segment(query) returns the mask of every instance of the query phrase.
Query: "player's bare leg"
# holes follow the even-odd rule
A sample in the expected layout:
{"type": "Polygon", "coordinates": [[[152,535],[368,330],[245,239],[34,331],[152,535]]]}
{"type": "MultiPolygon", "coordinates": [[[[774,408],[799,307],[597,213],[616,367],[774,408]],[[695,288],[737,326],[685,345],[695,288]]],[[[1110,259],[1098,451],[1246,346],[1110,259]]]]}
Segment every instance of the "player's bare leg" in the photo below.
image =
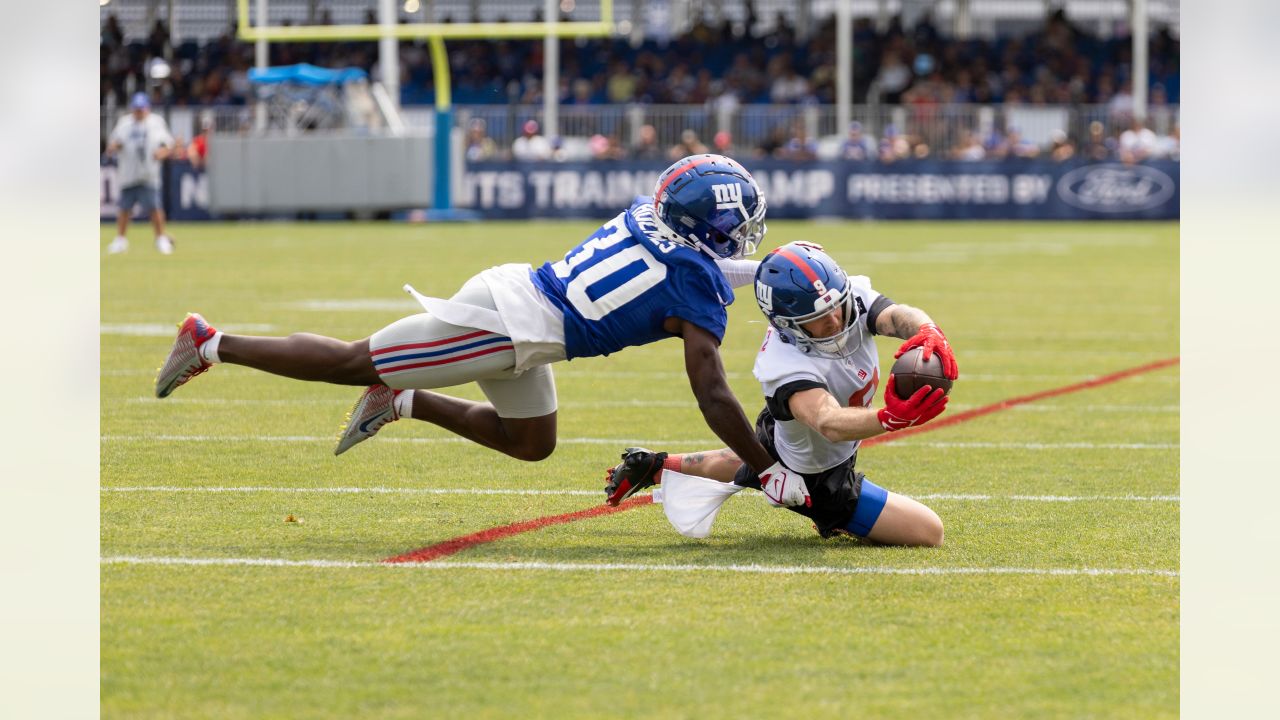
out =
{"type": "Polygon", "coordinates": [[[345,385],[369,385],[381,382],[369,354],[369,339],[349,342],[307,333],[298,333],[284,338],[241,336],[219,332],[197,313],[191,313],[180,323],[176,339],[166,359],[158,371],[156,382],[156,397],[165,398],[175,390],[220,362],[238,364],[289,378],[345,385]]]}
{"type": "Polygon", "coordinates": [[[557,426],[556,413],[530,418],[502,418],[491,404],[460,399],[422,390],[415,390],[413,399],[411,417],[434,424],[492,449],[521,460],[538,461],[547,458],[556,447],[557,426]]]}
{"type": "Polygon", "coordinates": [[[334,384],[364,386],[382,383],[369,356],[369,339],[350,342],[308,333],[296,333],[284,338],[228,335],[223,333],[218,351],[221,361],[245,366],[293,379],[325,382],[334,384]]]}
{"type": "Polygon", "coordinates": [[[944,528],[941,519],[933,510],[916,500],[890,491],[885,505],[866,538],[874,542],[886,545],[939,547],[943,544],[944,528]]]}

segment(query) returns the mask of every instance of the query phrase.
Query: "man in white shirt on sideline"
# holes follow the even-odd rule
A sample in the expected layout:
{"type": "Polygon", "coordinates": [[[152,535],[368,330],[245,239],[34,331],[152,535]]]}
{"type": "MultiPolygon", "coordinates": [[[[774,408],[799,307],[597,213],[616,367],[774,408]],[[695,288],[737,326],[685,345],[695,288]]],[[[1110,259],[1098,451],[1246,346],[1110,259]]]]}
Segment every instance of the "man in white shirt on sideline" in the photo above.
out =
{"type": "Polygon", "coordinates": [[[1122,161],[1129,164],[1145,161],[1153,156],[1157,151],[1159,147],[1158,139],[1153,131],[1147,128],[1143,120],[1135,116],[1131,121],[1131,127],[1121,134],[1119,140],[1119,153],[1122,161]]]}
{"type": "Polygon", "coordinates": [[[120,253],[128,250],[127,228],[135,207],[139,206],[150,217],[155,233],[156,249],[163,254],[172,254],[174,246],[173,240],[165,233],[165,217],[160,199],[161,162],[168,157],[174,145],[174,140],[163,118],[151,114],[149,98],[145,92],[134,94],[130,104],[131,112],[118,121],[109,138],[106,153],[117,157],[117,173],[121,189],[117,220],[118,234],[108,247],[108,253],[120,253]]]}
{"type": "Polygon", "coordinates": [[[546,137],[539,134],[539,126],[537,121],[530,119],[524,123],[521,137],[516,138],[512,146],[512,154],[514,159],[521,162],[534,161],[543,161],[552,159],[552,146],[546,137]]]}

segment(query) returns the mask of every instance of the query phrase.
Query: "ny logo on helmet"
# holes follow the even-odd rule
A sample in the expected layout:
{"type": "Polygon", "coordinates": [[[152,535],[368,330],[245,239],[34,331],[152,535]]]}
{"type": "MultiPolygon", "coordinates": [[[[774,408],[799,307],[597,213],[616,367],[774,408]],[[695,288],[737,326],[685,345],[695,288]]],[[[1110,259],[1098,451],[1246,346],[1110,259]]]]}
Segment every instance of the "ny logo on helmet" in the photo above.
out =
{"type": "Polygon", "coordinates": [[[767,312],[772,310],[772,286],[762,282],[756,282],[756,294],[759,306],[767,312]]]}
{"type": "Polygon", "coordinates": [[[739,184],[731,183],[726,184],[716,184],[711,187],[716,197],[716,210],[742,208],[745,216],[745,208],[742,207],[742,189],[739,184]]]}

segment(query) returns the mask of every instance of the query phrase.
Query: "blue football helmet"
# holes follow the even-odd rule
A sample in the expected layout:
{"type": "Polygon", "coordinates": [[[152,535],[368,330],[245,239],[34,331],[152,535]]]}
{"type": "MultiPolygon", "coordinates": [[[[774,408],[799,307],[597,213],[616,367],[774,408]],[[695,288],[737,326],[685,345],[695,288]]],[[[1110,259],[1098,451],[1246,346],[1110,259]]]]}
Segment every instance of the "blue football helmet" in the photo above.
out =
{"type": "Polygon", "coordinates": [[[832,258],[825,253],[820,245],[804,242],[792,242],[770,252],[761,262],[755,274],[756,299],[761,310],[786,342],[792,342],[806,352],[829,358],[842,358],[850,356],[860,348],[865,338],[864,323],[858,323],[860,307],[846,274],[832,258]],[[843,329],[830,337],[813,337],[801,326],[834,312],[843,308],[843,329]]]}
{"type": "Polygon", "coordinates": [[[764,195],[750,173],[737,162],[723,155],[705,154],[687,157],[673,164],[659,176],[654,195],[656,215],[663,232],[681,243],[720,258],[737,258],[753,254],[766,232],[765,220],[766,206],[764,195]]]}

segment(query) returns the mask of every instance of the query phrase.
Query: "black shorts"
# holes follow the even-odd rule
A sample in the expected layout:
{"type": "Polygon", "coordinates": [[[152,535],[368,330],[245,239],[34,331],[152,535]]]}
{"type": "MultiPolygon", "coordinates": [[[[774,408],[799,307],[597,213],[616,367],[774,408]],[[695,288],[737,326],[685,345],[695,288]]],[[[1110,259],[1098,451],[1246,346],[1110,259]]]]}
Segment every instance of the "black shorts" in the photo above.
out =
{"type": "MultiPolygon", "coordinates": [[[[819,473],[801,473],[811,497],[812,505],[786,508],[812,520],[821,537],[827,538],[845,530],[853,518],[861,492],[864,475],[855,471],[856,453],[850,458],[834,467],[819,473]]],[[[759,415],[756,424],[756,436],[775,461],[781,462],[773,440],[775,418],[766,406],[759,415]]],[[[734,483],[741,486],[760,489],[759,479],[748,464],[744,464],[735,476],[734,483]]]]}

